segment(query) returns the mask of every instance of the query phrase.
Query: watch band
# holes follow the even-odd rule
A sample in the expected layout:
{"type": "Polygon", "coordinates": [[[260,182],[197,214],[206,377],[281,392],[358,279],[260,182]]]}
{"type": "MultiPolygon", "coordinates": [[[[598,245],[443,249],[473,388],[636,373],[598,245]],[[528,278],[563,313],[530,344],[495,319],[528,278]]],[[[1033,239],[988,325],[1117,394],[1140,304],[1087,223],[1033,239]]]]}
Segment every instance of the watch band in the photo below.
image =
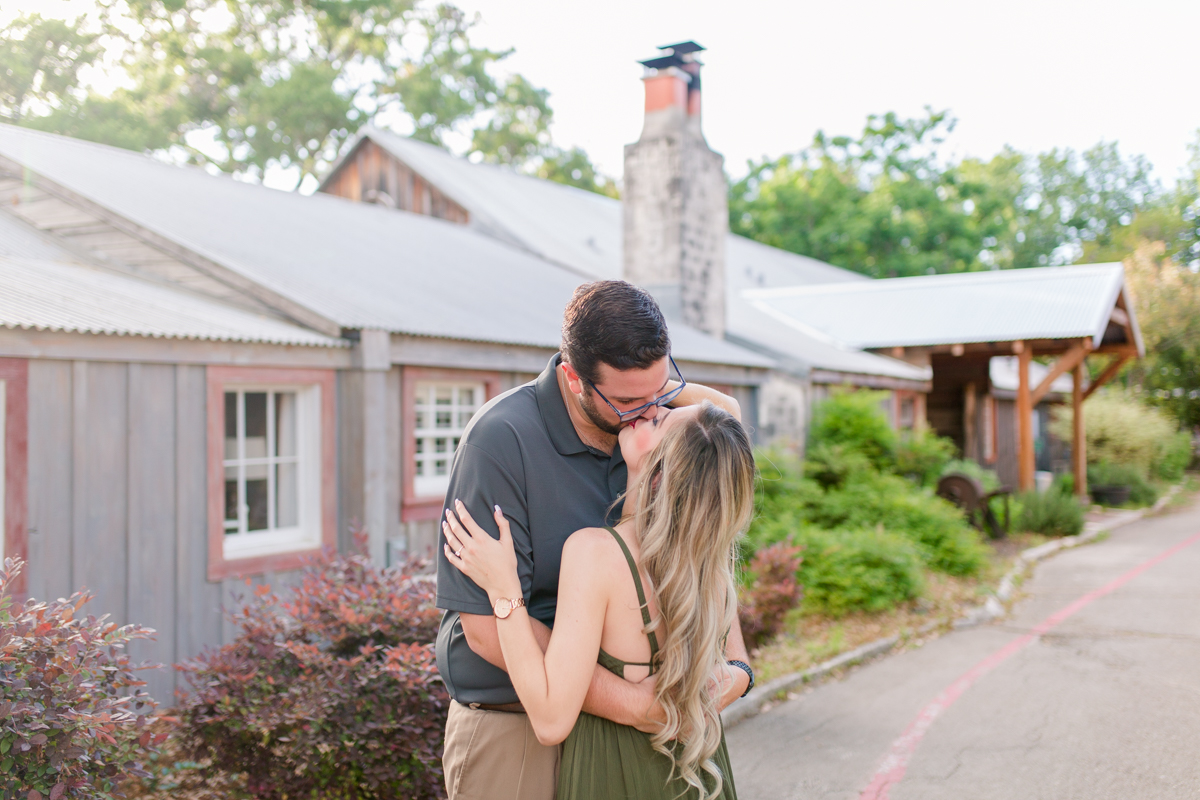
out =
{"type": "Polygon", "coordinates": [[[726,664],[737,667],[745,671],[749,678],[749,685],[740,697],[744,697],[755,687],[755,677],[752,668],[745,662],[738,660],[729,660],[726,664]]]}

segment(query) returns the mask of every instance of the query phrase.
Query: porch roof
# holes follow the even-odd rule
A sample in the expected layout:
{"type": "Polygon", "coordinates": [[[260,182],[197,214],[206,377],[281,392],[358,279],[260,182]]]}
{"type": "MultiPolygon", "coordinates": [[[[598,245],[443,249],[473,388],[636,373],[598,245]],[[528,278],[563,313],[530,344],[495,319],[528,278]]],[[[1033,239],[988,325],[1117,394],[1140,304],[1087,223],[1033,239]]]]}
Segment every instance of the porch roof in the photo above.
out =
{"type": "Polygon", "coordinates": [[[743,296],[761,312],[827,340],[865,349],[1042,340],[1091,339],[1096,350],[1117,332],[1109,330],[1115,323],[1125,340],[1132,331],[1132,340],[1119,342],[1144,352],[1132,306],[1125,297],[1124,272],[1120,262],[1090,265],[939,275],[813,286],[747,290],[743,296]]]}

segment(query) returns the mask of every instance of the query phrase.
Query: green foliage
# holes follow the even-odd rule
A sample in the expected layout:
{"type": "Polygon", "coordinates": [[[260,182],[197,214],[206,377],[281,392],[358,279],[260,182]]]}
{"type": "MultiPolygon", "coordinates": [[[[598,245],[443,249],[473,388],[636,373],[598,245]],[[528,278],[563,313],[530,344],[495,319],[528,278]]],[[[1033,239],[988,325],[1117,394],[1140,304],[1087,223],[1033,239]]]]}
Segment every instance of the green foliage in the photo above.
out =
{"type": "Polygon", "coordinates": [[[854,530],[828,531],[806,528],[799,532],[796,540],[804,546],[806,555],[798,576],[805,590],[802,606],[806,611],[837,616],[853,611],[881,611],[917,597],[922,590],[921,559],[915,547],[903,537],[880,530],[854,530]]]}
{"type": "Polygon", "coordinates": [[[890,426],[882,408],[889,396],[884,392],[862,391],[836,391],[830,397],[815,405],[807,442],[811,451],[826,447],[838,447],[863,455],[875,469],[885,470],[894,466],[898,439],[896,433],[890,426]]]}
{"type": "Polygon", "coordinates": [[[936,487],[937,480],[945,473],[947,465],[957,456],[957,448],[951,439],[940,436],[928,429],[906,431],[901,434],[896,450],[896,459],[895,472],[928,487],[936,487]]]}
{"type": "MultiPolygon", "coordinates": [[[[1178,435],[1177,422],[1161,411],[1115,392],[1108,392],[1090,398],[1084,406],[1088,464],[1118,464],[1133,468],[1144,478],[1154,475],[1170,480],[1177,480],[1191,458],[1190,437],[1178,435]]],[[[1056,411],[1050,430],[1057,436],[1069,440],[1073,426],[1071,409],[1065,407],[1056,411]]]]}
{"type": "Polygon", "coordinates": [[[304,797],[370,798],[389,797],[433,798],[442,796],[440,754],[449,699],[437,674],[432,645],[441,615],[434,606],[434,585],[404,568],[378,569],[366,557],[337,557],[306,572],[301,583],[286,599],[261,586],[244,602],[235,619],[241,630],[234,641],[183,666],[192,688],[181,705],[181,737],[198,759],[210,759],[213,775],[244,774],[248,792],[264,800],[304,797]]]}
{"type": "Polygon", "coordinates": [[[1007,148],[988,161],[968,157],[955,163],[940,157],[939,148],[956,123],[947,113],[927,109],[924,117],[905,120],[892,113],[870,117],[858,138],[817,133],[810,147],[798,153],[751,164],[748,176],[730,186],[730,229],[757,240],[879,278],[993,268],[1019,268],[1071,262],[1088,246],[1106,248],[1143,212],[1170,204],[1176,216],[1195,206],[1190,192],[1168,199],[1151,180],[1146,159],[1122,157],[1115,143],[1101,143],[1081,154],[1065,148],[1030,157],[1007,148]]]}
{"type": "Polygon", "coordinates": [[[781,543],[762,548],[755,554],[743,576],[742,586],[739,592],[738,612],[742,633],[749,648],[755,648],[775,637],[781,630],[787,613],[798,605],[804,591],[797,581],[797,575],[802,563],[802,548],[781,543]]]}
{"type": "Polygon", "coordinates": [[[1108,462],[1101,462],[1088,466],[1088,483],[1091,488],[1114,486],[1124,486],[1130,489],[1129,504],[1135,506],[1150,506],[1158,499],[1158,492],[1139,468],[1131,464],[1120,464],[1108,462]]]}
{"type": "Polygon", "coordinates": [[[1084,522],[1083,508],[1073,495],[1057,487],[1045,492],[1028,491],[1018,494],[1015,499],[1019,509],[1014,522],[1018,530],[1052,536],[1062,536],[1077,535],[1083,530],[1084,522]]]}
{"type": "Polygon", "coordinates": [[[881,526],[912,541],[918,548],[925,564],[934,570],[954,575],[975,574],[986,562],[987,552],[978,535],[965,521],[960,510],[948,502],[898,476],[874,473],[856,475],[839,490],[826,492],[819,501],[807,509],[807,518],[816,525],[826,528],[873,528],[881,526]]]}
{"type": "Polygon", "coordinates": [[[79,615],[92,596],[77,592],[67,599],[48,602],[29,600],[15,608],[9,591],[24,563],[9,558],[0,571],[0,774],[4,775],[0,794],[7,800],[18,798],[110,798],[118,795],[118,784],[127,777],[144,775],[142,762],[166,736],[154,734],[147,727],[156,703],[144,692],[135,672],[152,665],[135,666],[123,649],[131,640],[151,638],[154,631],[134,625],[119,626],[102,617],[79,615]]]}
{"type": "Polygon", "coordinates": [[[43,114],[60,108],[70,100],[72,91],[78,83],[80,70],[95,61],[100,52],[96,34],[82,31],[72,22],[43,18],[37,14],[17,16],[0,34],[0,121],[19,125],[32,112],[39,111],[43,114]]]}
{"type": "Polygon", "coordinates": [[[502,75],[499,67],[512,52],[479,47],[471,39],[476,20],[448,2],[433,0],[357,0],[353,2],[258,0],[132,0],[127,3],[101,3],[94,16],[69,23],[22,16],[0,33],[0,120],[137,150],[160,150],[230,172],[259,177],[271,166],[294,170],[298,182],[324,172],[345,142],[369,121],[406,119],[415,138],[444,146],[451,133],[470,139],[468,154],[535,173],[547,165],[548,178],[609,194],[612,183],[598,178],[585,152],[560,150],[550,142],[548,93],[518,74],[502,75]],[[105,97],[80,82],[80,68],[97,61],[129,78],[126,86],[105,97]]]}

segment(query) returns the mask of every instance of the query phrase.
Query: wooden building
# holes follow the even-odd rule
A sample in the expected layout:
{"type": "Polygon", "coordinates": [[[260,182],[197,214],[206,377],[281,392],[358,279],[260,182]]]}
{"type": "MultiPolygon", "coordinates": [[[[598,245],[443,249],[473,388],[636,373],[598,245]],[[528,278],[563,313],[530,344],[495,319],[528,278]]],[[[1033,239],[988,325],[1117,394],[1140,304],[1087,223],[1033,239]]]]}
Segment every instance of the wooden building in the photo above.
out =
{"type": "MultiPolygon", "coordinates": [[[[345,547],[353,523],[367,528],[371,556],[381,563],[431,552],[454,447],[470,417],[487,399],[536,377],[557,349],[562,309],[583,276],[461,225],[323,195],[305,197],[168,165],[147,156],[9,126],[0,126],[0,390],[2,420],[4,553],[28,559],[21,594],[62,597],[83,585],[96,594],[93,611],[156,628],[157,641],[136,645],[135,655],[171,665],[231,635],[220,610],[247,582],[285,583],[324,547],[345,547]]],[[[681,325],[672,325],[673,354],[685,377],[729,388],[752,413],[758,386],[768,380],[769,358],[681,325]]],[[[168,701],[177,676],[163,669],[150,680],[154,695],[168,701]]]]}
{"type": "Polygon", "coordinates": [[[1036,413],[1063,376],[1071,376],[1070,401],[1076,413],[1071,459],[1078,493],[1086,494],[1086,458],[1082,403],[1113,376],[1126,361],[1145,353],[1125,284],[1122,264],[1106,264],[899,278],[863,283],[756,290],[747,293],[747,299],[764,314],[800,322],[840,342],[930,367],[933,377],[925,411],[929,426],[941,435],[952,438],[966,455],[991,466],[1021,489],[1034,488],[1037,454],[1034,427],[1046,415],[1036,413]],[[1016,384],[1011,417],[1005,413],[1003,390],[997,390],[993,376],[998,358],[1015,360],[1016,384]],[[1097,379],[1089,382],[1086,360],[1105,360],[1097,379]],[[1035,357],[1047,362],[1035,370],[1035,357]]]}

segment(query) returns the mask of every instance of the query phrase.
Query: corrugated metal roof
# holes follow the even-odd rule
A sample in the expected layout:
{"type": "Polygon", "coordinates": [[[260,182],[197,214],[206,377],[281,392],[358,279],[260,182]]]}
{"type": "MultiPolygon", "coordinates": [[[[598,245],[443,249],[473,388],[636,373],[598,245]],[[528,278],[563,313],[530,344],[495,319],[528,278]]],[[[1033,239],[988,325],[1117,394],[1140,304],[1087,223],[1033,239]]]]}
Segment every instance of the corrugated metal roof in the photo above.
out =
{"type": "MultiPolygon", "coordinates": [[[[576,188],[524,176],[506,168],[469,162],[435,146],[369,127],[360,133],[398,158],[472,214],[471,224],[483,232],[598,280],[622,277],[622,209],[621,202],[576,188]]],[[[867,280],[865,276],[731,234],[726,239],[727,329],[731,336],[757,349],[775,353],[810,367],[857,374],[878,375],[916,381],[928,381],[930,370],[824,342],[764,316],[741,298],[742,289],[867,280]]]]}
{"type": "Polygon", "coordinates": [[[0,327],[190,339],[333,347],[345,347],[346,343],[285,322],[261,316],[168,286],[76,264],[0,256],[0,327]]]}
{"type": "MultiPolygon", "coordinates": [[[[563,310],[581,276],[463,226],[325,195],[303,196],[206,174],[203,170],[170,166],[140,154],[0,124],[0,153],[45,177],[348,328],[369,328],[444,338],[557,347],[563,310]]],[[[671,335],[680,359],[765,368],[773,362],[758,354],[675,324],[671,335]]]]}
{"type": "Polygon", "coordinates": [[[0,210],[0,256],[70,262],[78,260],[73,254],[50,240],[44,235],[35,230],[30,229],[28,225],[0,210]]]}
{"type": "Polygon", "coordinates": [[[816,286],[747,290],[742,294],[756,309],[813,336],[837,344],[866,348],[1089,337],[1099,344],[1125,280],[1121,263],[912,277],[816,286]]]}

